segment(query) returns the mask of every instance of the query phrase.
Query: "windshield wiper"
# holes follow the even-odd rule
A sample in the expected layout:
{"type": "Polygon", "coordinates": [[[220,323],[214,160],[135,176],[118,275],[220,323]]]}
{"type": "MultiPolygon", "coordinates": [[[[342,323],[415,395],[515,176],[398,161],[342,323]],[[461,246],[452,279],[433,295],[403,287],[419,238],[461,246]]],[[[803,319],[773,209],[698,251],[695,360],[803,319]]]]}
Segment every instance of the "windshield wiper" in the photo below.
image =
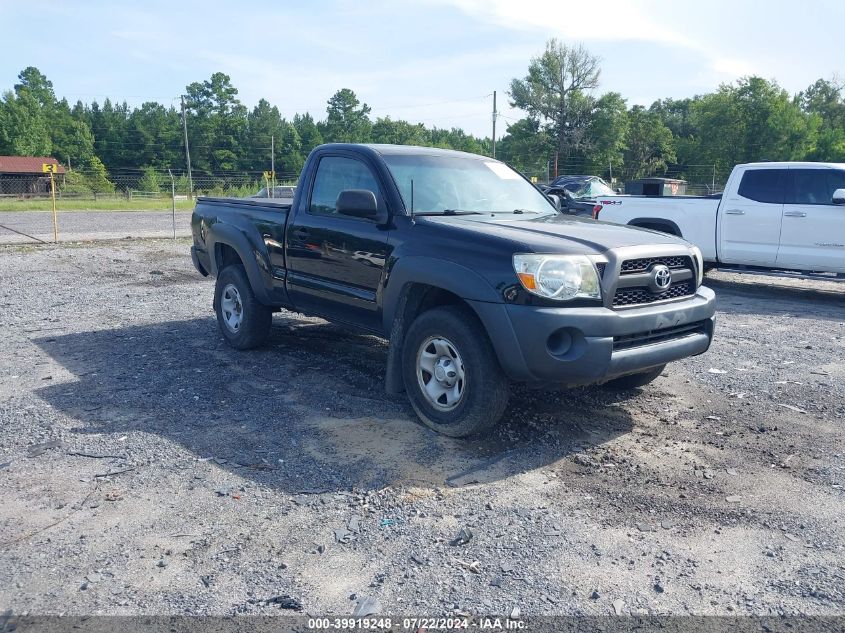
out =
{"type": "Polygon", "coordinates": [[[512,211],[491,211],[490,213],[491,215],[504,214],[528,214],[526,213],[535,214],[540,213],[539,211],[527,209],[515,209],[512,211]]]}
{"type": "Polygon", "coordinates": [[[452,209],[444,209],[443,211],[429,212],[415,212],[414,216],[433,216],[444,215],[448,216],[465,215],[481,215],[481,213],[476,211],[472,211],[452,209]]]}

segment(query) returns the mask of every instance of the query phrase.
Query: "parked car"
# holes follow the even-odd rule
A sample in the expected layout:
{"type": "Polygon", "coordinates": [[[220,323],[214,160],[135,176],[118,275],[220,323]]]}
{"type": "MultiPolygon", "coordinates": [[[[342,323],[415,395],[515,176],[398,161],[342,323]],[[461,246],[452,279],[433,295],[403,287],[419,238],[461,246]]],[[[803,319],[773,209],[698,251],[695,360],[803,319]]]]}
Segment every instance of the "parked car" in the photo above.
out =
{"type": "Polygon", "coordinates": [[[723,193],[709,196],[685,196],[661,198],[632,196],[599,196],[594,216],[605,221],[653,229],[681,237],[698,246],[708,264],[723,269],[791,270],[805,272],[845,273],[845,164],[801,162],[765,162],[738,165],[733,169],[723,193]]]}
{"type": "Polygon", "coordinates": [[[598,196],[609,195],[616,195],[615,191],[601,178],[593,176],[561,176],[553,181],[545,190],[546,195],[556,195],[560,200],[560,208],[563,213],[587,217],[592,217],[597,208],[595,200],[598,196]]]}
{"type": "Polygon", "coordinates": [[[334,144],[317,147],[307,158],[293,202],[286,206],[259,200],[199,198],[192,217],[192,260],[199,273],[216,277],[214,305],[220,330],[229,344],[241,350],[260,346],[268,337],[273,312],[284,309],[315,315],[388,339],[386,389],[392,393],[406,392],[418,417],[431,428],[455,438],[482,432],[499,421],[507,405],[510,382],[564,386],[601,383],[624,388],[642,386],[656,379],[668,362],[707,351],[714,331],[715,293],[701,286],[703,263],[698,249],[673,236],[563,215],[527,180],[505,164],[486,157],[439,149],[402,146],[334,144]]]}
{"type": "MultiPolygon", "coordinates": [[[[270,189],[272,189],[272,198],[287,199],[292,200],[295,194],[296,186],[275,186],[270,189]]],[[[270,198],[269,191],[270,191],[267,187],[263,187],[255,194],[250,197],[253,198],[270,198]]]]}

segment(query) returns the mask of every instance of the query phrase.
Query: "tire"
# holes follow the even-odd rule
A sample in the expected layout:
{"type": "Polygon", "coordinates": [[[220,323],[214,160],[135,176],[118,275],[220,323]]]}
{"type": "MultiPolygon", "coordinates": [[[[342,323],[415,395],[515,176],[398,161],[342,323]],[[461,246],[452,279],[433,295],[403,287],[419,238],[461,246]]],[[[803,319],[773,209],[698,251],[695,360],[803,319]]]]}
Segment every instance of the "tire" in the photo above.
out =
{"type": "Polygon", "coordinates": [[[406,391],[413,409],[424,424],[439,433],[456,438],[479,434],[493,427],[501,418],[506,408],[509,395],[509,384],[481,323],[469,309],[459,306],[442,306],[423,312],[412,323],[405,337],[402,352],[402,370],[406,391]],[[454,386],[444,386],[451,382],[454,386]]]}
{"type": "Polygon", "coordinates": [[[617,390],[627,390],[645,386],[657,379],[665,369],[666,365],[662,365],[640,373],[632,374],[614,379],[603,384],[605,388],[617,390]]]}
{"type": "Polygon", "coordinates": [[[229,345],[241,351],[262,346],[267,340],[272,322],[272,310],[258,301],[253,292],[244,268],[239,265],[230,265],[223,269],[217,277],[214,299],[214,308],[220,330],[229,345]]]}

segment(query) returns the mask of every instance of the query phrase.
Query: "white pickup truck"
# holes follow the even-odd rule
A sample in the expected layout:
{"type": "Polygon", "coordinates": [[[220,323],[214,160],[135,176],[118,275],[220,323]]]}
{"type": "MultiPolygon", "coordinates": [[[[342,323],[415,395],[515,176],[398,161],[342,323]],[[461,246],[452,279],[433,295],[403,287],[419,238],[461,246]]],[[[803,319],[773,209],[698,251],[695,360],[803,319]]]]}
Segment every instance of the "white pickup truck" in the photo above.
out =
{"type": "Polygon", "coordinates": [[[845,164],[800,162],[767,162],[737,165],[732,171],[723,194],[712,196],[651,197],[618,195],[597,197],[592,217],[605,221],[648,228],[677,235],[698,246],[710,267],[799,271],[803,273],[837,273],[841,278],[845,272],[845,164]]]}

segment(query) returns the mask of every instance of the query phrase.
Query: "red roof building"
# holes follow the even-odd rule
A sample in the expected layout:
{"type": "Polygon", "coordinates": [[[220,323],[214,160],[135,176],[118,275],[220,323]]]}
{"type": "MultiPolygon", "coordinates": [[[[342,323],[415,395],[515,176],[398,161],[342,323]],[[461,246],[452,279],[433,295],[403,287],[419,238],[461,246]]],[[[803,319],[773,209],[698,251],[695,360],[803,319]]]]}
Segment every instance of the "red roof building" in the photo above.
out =
{"type": "Polygon", "coordinates": [[[0,174],[43,174],[43,163],[58,165],[56,173],[62,174],[66,173],[64,167],[55,159],[51,157],[4,156],[0,156],[0,174]]]}
{"type": "Polygon", "coordinates": [[[50,176],[42,170],[44,164],[57,165],[55,174],[65,174],[66,170],[55,158],[48,157],[0,156],[0,195],[32,195],[49,193],[50,176]]]}

